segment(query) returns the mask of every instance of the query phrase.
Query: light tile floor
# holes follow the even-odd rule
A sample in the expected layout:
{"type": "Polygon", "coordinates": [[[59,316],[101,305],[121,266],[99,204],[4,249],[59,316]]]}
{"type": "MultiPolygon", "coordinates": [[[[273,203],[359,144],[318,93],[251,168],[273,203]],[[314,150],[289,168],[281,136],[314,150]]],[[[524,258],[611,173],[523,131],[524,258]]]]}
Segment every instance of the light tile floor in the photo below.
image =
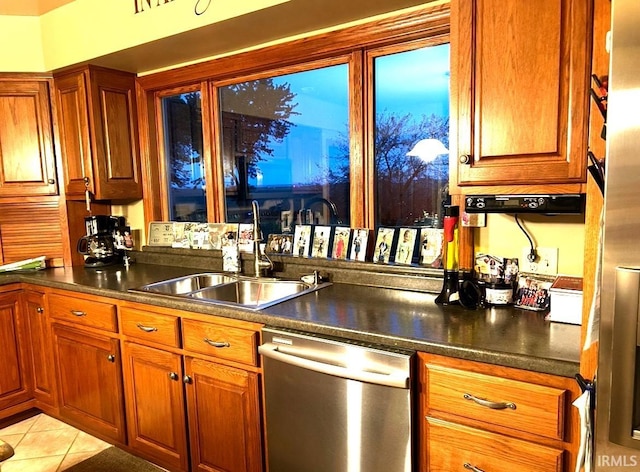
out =
{"type": "Polygon", "coordinates": [[[15,451],[15,455],[0,466],[2,472],[60,472],[108,448],[109,444],[45,414],[39,414],[7,427],[0,429],[0,438],[11,445],[15,451]]]}

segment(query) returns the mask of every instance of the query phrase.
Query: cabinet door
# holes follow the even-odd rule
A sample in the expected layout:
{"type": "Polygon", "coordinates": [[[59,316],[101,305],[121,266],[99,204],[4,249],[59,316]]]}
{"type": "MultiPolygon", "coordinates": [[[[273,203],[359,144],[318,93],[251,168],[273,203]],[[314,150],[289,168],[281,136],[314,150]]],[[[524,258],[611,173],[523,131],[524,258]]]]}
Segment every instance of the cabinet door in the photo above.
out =
{"type": "Polygon", "coordinates": [[[140,176],[139,145],[137,139],[137,117],[135,105],[135,80],[132,74],[100,68],[86,68],[55,77],[55,83],[66,191],[67,197],[71,199],[82,199],[87,188],[96,200],[142,198],[142,185],[140,176]]]}
{"type": "Polygon", "coordinates": [[[4,409],[32,399],[28,358],[26,354],[26,346],[23,321],[20,315],[18,291],[0,294],[0,411],[4,409]]]}
{"type": "Polygon", "coordinates": [[[57,364],[61,415],[73,422],[83,426],[100,436],[116,441],[124,443],[125,439],[124,420],[124,407],[120,356],[118,340],[84,331],[55,324],[53,326],[55,352],[57,364]]]}
{"type": "Polygon", "coordinates": [[[27,331],[30,348],[34,394],[36,400],[52,407],[56,406],[55,366],[53,358],[53,351],[51,343],[51,335],[47,313],[45,311],[45,294],[27,289],[24,293],[24,311],[27,324],[27,331]]]}
{"type": "Polygon", "coordinates": [[[453,135],[458,137],[458,155],[451,158],[458,160],[458,185],[544,184],[585,182],[586,166],[592,8],[591,2],[580,0],[542,0],[534,2],[523,0],[457,0],[452,3],[452,93],[453,135]]]}
{"type": "Polygon", "coordinates": [[[257,472],[263,470],[260,412],[258,386],[258,374],[198,359],[186,357],[185,363],[189,432],[191,437],[192,471],[211,472],[257,472]]]}
{"type": "Polygon", "coordinates": [[[95,191],[97,199],[130,199],[142,197],[142,185],[140,173],[139,148],[137,133],[137,117],[135,95],[135,80],[132,74],[93,67],[90,71],[90,110],[93,121],[94,154],[93,158],[95,191]]]}
{"type": "Polygon", "coordinates": [[[55,86],[61,151],[62,151],[65,191],[68,197],[75,196],[83,197],[86,188],[95,195],[95,187],[93,179],[93,166],[91,156],[91,146],[89,134],[88,99],[86,76],[81,72],[59,77],[56,77],[54,82],[55,86]],[[85,188],[85,175],[88,179],[85,188]]]}
{"type": "Polygon", "coordinates": [[[129,445],[135,450],[157,463],[172,470],[188,470],[188,464],[184,394],[182,379],[181,356],[176,354],[128,342],[123,342],[123,368],[127,409],[127,422],[129,445]]]}
{"type": "Polygon", "coordinates": [[[51,113],[51,106],[48,81],[44,80],[39,81],[33,80],[18,81],[14,80],[0,80],[0,197],[14,196],[54,195],[58,193],[55,177],[55,160],[53,148],[51,113]]]}

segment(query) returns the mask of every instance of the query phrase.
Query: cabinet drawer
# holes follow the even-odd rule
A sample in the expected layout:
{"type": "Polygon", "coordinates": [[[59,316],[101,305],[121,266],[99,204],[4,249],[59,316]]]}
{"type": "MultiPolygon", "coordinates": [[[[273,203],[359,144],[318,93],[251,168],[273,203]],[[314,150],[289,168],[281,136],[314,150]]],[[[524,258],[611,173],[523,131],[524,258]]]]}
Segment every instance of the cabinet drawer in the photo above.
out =
{"type": "Polygon", "coordinates": [[[147,341],[161,344],[173,347],[179,347],[179,321],[178,317],[160,314],[129,308],[121,308],[120,312],[122,333],[128,336],[147,341]]]}
{"type": "Polygon", "coordinates": [[[427,417],[427,471],[454,471],[477,470],[496,472],[563,472],[563,451],[561,450],[476,429],[427,417]]]}
{"type": "Polygon", "coordinates": [[[51,294],[49,300],[50,316],[53,318],[71,322],[75,324],[87,326],[113,332],[117,332],[117,325],[116,308],[114,304],[107,303],[55,294],[51,294]]]}
{"type": "Polygon", "coordinates": [[[209,323],[183,319],[183,345],[185,350],[199,353],[251,365],[257,365],[257,333],[258,332],[209,323]]]}
{"type": "Polygon", "coordinates": [[[426,403],[430,416],[435,411],[449,412],[457,415],[554,439],[563,439],[566,396],[566,390],[456,369],[426,363],[426,403]]]}

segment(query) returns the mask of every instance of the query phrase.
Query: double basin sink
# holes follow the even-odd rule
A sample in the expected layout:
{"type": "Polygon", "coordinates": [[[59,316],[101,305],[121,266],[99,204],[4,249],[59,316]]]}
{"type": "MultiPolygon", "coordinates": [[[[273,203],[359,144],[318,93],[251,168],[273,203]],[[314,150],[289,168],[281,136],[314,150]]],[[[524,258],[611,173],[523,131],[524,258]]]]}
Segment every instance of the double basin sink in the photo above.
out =
{"type": "Polygon", "coordinates": [[[271,278],[257,278],[237,276],[221,273],[199,273],[148,284],[132,290],[139,292],[151,293],[188,299],[216,304],[260,310],[265,308],[302,295],[316,291],[332,284],[328,283],[309,283],[271,278]]]}

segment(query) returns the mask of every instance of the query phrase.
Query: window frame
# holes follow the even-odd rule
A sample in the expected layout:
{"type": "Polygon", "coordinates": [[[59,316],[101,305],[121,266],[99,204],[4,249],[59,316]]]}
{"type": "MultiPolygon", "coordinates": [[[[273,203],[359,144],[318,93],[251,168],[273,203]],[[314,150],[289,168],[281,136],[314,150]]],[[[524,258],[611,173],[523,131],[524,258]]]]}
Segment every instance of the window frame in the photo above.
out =
{"type": "Polygon", "coordinates": [[[209,222],[224,222],[226,213],[221,153],[218,88],[225,85],[263,77],[293,73],[316,68],[321,64],[347,63],[349,68],[350,194],[350,227],[375,229],[375,166],[371,131],[374,121],[372,77],[373,58],[377,51],[406,50],[426,45],[450,42],[450,11],[448,3],[438,3],[412,11],[378,19],[362,24],[237,54],[227,56],[201,63],[138,77],[138,102],[143,154],[143,178],[145,224],[168,218],[168,203],[161,98],[170,95],[199,89],[201,93],[203,133],[203,157],[205,164],[207,213],[209,222]]]}
{"type": "MultiPolygon", "coordinates": [[[[215,108],[211,117],[212,125],[212,135],[216,137],[214,145],[216,159],[214,165],[216,169],[216,195],[220,205],[222,213],[218,216],[220,222],[224,222],[226,217],[226,200],[221,140],[219,139],[222,135],[222,122],[220,114],[218,97],[220,88],[237,83],[297,73],[338,65],[347,65],[349,73],[349,110],[360,104],[354,104],[352,82],[352,71],[354,60],[354,54],[349,54],[301,63],[285,67],[257,72],[252,74],[244,75],[231,79],[214,80],[210,81],[210,96],[215,99],[215,108]]],[[[351,213],[354,209],[353,194],[353,182],[350,181],[350,201],[351,213]]],[[[351,136],[354,131],[353,126],[353,113],[349,111],[349,131],[351,136]]],[[[355,151],[351,141],[350,143],[350,152],[353,157],[355,151]]],[[[353,166],[350,162],[350,172],[354,171],[353,166]]],[[[351,216],[351,223],[354,217],[351,216]]]]}
{"type": "Polygon", "coordinates": [[[367,164],[367,187],[371,193],[366,210],[369,229],[376,229],[376,198],[377,192],[375,187],[376,183],[375,146],[375,127],[376,117],[375,102],[374,63],[377,58],[393,54],[405,52],[426,47],[442,45],[450,42],[449,37],[438,36],[418,39],[411,41],[369,48],[364,51],[364,63],[366,82],[364,86],[366,107],[365,126],[365,153],[367,164]]]}

